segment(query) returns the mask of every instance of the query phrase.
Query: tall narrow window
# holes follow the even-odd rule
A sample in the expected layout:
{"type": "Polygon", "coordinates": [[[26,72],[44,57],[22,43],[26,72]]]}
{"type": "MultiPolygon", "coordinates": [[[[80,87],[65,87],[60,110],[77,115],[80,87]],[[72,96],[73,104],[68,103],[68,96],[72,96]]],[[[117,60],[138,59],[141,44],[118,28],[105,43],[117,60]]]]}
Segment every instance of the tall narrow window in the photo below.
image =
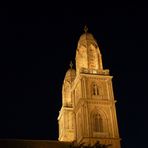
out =
{"type": "Polygon", "coordinates": [[[80,114],[78,116],[78,128],[79,132],[78,133],[78,137],[81,137],[82,135],[82,120],[80,114]]]}
{"type": "Polygon", "coordinates": [[[103,121],[100,115],[101,114],[96,113],[98,114],[94,114],[93,119],[93,124],[94,122],[93,127],[94,132],[103,132],[103,121]]]}
{"type": "Polygon", "coordinates": [[[99,95],[99,90],[97,85],[95,84],[93,84],[92,89],[92,94],[95,95],[99,95]]]}

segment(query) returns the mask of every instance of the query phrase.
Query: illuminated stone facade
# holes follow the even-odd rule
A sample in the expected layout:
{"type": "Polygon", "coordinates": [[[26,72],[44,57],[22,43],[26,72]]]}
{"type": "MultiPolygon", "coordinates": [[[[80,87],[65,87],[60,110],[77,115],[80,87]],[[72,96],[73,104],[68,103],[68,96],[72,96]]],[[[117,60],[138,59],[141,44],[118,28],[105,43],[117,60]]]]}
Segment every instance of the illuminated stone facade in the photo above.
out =
{"type": "Polygon", "coordinates": [[[58,121],[59,123],[59,141],[67,141],[71,142],[74,141],[78,144],[82,144],[92,146],[98,141],[102,144],[109,145],[113,148],[120,148],[120,141],[116,114],[115,103],[112,85],[112,76],[109,75],[109,70],[103,69],[102,58],[98,45],[92,34],[88,33],[85,27],[85,33],[81,35],[77,45],[76,54],[76,70],[71,67],[67,72],[63,83],[62,96],[62,107],[59,113],[58,121]]]}

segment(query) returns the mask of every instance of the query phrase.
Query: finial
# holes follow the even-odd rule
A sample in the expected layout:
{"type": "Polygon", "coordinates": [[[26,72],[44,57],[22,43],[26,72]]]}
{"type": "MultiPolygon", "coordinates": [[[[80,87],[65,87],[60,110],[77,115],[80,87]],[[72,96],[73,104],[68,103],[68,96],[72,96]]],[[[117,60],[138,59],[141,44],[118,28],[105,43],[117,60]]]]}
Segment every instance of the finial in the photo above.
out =
{"type": "Polygon", "coordinates": [[[87,33],[88,29],[87,25],[85,25],[84,28],[85,33],[87,33]]]}
{"type": "Polygon", "coordinates": [[[70,67],[72,70],[73,65],[72,60],[70,63],[70,67]]]}

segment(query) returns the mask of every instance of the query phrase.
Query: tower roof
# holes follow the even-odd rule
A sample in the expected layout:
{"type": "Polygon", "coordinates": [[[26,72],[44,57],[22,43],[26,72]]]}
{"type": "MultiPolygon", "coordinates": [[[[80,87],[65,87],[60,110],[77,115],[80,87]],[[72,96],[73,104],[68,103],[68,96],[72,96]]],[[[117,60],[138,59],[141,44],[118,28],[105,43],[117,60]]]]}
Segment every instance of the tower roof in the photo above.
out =
{"type": "Polygon", "coordinates": [[[85,40],[89,41],[90,40],[95,40],[92,34],[87,32],[83,33],[80,37],[79,42],[85,40]]]}
{"type": "Polygon", "coordinates": [[[76,73],[75,69],[71,68],[73,67],[72,61],[70,64],[70,67],[66,73],[65,77],[65,81],[66,80],[71,83],[75,78],[76,74],[76,73]]]}
{"type": "Polygon", "coordinates": [[[75,69],[71,68],[66,72],[65,79],[68,79],[72,81],[75,79],[76,72],[75,69]]]}
{"type": "Polygon", "coordinates": [[[82,34],[79,39],[78,44],[78,48],[82,45],[86,47],[89,43],[96,44],[97,46],[97,43],[93,35],[92,34],[87,32],[87,30],[89,29],[85,28],[84,27],[85,33],[82,34]]]}
{"type": "Polygon", "coordinates": [[[91,33],[88,33],[88,29],[86,26],[84,29],[85,33],[82,34],[79,39],[76,52],[76,67],[77,73],[82,72],[84,69],[88,71],[91,70],[89,71],[96,70],[102,70],[103,68],[102,63],[102,59],[98,44],[97,43],[97,42],[94,37],[91,33]]]}

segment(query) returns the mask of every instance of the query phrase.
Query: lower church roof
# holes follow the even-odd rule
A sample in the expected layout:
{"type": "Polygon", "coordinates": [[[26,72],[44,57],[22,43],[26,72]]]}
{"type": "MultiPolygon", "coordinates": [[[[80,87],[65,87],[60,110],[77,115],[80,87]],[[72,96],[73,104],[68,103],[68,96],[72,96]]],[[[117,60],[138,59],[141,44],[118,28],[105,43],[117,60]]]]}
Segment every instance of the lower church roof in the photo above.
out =
{"type": "Polygon", "coordinates": [[[0,139],[0,148],[69,148],[71,144],[70,142],[63,142],[48,140],[31,140],[15,139],[0,139]]]}

